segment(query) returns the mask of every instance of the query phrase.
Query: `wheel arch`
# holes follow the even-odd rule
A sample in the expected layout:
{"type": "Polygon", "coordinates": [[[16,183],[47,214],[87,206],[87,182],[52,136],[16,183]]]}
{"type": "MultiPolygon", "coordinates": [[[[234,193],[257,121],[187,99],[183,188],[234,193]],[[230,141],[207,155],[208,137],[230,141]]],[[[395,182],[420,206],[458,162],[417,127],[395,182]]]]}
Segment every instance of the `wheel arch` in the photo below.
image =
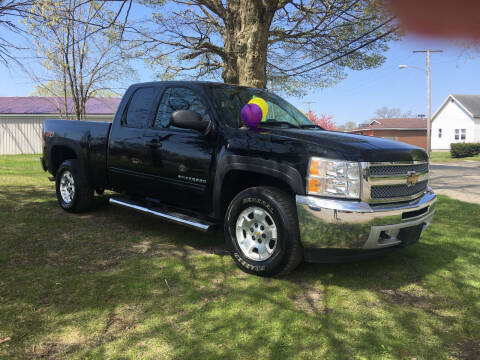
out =
{"type": "Polygon", "coordinates": [[[80,153],[72,144],[64,143],[58,143],[51,146],[49,154],[49,170],[51,174],[55,176],[60,166],[65,160],[74,159],[78,160],[81,165],[81,158],[80,153]]]}
{"type": "Polygon", "coordinates": [[[305,193],[304,184],[301,175],[294,167],[270,160],[266,160],[242,156],[235,156],[231,155],[223,158],[221,163],[217,168],[214,191],[214,212],[216,217],[223,218],[229,203],[233,199],[235,195],[247,188],[255,186],[271,186],[276,187],[292,195],[305,193]]]}

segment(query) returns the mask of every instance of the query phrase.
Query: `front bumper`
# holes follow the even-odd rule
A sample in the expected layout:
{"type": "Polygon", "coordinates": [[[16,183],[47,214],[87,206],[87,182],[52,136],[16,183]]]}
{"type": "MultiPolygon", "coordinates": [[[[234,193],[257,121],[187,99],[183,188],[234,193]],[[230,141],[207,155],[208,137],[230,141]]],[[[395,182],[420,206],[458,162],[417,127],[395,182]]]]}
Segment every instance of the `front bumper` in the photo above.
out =
{"type": "Polygon", "coordinates": [[[296,196],[296,202],[302,246],[306,249],[305,256],[309,260],[308,249],[346,250],[358,253],[371,252],[379,252],[383,249],[409,245],[416,242],[420,236],[430,223],[435,213],[436,194],[430,189],[421,197],[412,201],[392,204],[373,205],[363,202],[320,198],[311,196],[296,196]]]}

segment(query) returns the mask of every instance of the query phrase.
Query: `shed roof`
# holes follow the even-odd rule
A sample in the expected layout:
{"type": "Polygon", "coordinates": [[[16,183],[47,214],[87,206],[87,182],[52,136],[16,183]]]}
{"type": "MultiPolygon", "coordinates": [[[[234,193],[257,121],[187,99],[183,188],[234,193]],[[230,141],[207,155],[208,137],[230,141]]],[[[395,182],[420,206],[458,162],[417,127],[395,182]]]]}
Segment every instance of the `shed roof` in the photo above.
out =
{"type": "MultiPolygon", "coordinates": [[[[58,114],[64,111],[65,103],[63,97],[52,97],[29,96],[25,97],[0,97],[0,114],[58,114]]],[[[88,98],[86,105],[86,114],[91,115],[109,115],[114,114],[122,98],[88,98]]],[[[71,98],[67,98],[68,110],[71,115],[74,111],[73,102],[71,98]]]]}
{"type": "Polygon", "coordinates": [[[384,119],[373,119],[367,124],[362,124],[357,128],[352,131],[367,130],[422,130],[427,128],[427,122],[426,118],[386,118],[384,119]]]}

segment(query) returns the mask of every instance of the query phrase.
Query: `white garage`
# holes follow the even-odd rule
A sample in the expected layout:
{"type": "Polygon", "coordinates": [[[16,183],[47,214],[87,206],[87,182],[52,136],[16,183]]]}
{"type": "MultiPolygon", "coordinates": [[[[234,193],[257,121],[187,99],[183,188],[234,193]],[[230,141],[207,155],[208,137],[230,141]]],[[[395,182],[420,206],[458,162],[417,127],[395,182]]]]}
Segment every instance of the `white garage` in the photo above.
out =
{"type": "MultiPolygon", "coordinates": [[[[71,111],[73,107],[69,98],[69,115],[61,114],[60,109],[65,108],[64,103],[64,99],[51,97],[0,97],[0,155],[9,154],[24,154],[41,153],[42,149],[41,144],[41,136],[44,119],[59,119],[72,118],[71,111]]],[[[93,121],[112,121],[115,112],[121,99],[119,98],[91,98],[87,101],[86,110],[86,120],[93,121]]]]}
{"type": "Polygon", "coordinates": [[[480,142],[480,95],[470,95],[450,94],[434,114],[432,118],[432,133],[431,142],[432,150],[449,150],[451,143],[466,142],[480,142]]]}

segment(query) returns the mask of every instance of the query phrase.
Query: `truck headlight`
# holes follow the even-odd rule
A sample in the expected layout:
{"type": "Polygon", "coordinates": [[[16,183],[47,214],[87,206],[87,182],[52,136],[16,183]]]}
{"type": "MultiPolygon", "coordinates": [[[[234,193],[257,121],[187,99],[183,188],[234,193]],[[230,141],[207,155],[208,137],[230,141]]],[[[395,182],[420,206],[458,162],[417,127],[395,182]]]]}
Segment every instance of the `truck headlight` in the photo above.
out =
{"type": "Polygon", "coordinates": [[[314,195],[355,199],[360,199],[360,164],[357,162],[350,162],[337,160],[333,160],[316,157],[311,157],[309,165],[309,171],[307,179],[307,193],[314,195]]]}

